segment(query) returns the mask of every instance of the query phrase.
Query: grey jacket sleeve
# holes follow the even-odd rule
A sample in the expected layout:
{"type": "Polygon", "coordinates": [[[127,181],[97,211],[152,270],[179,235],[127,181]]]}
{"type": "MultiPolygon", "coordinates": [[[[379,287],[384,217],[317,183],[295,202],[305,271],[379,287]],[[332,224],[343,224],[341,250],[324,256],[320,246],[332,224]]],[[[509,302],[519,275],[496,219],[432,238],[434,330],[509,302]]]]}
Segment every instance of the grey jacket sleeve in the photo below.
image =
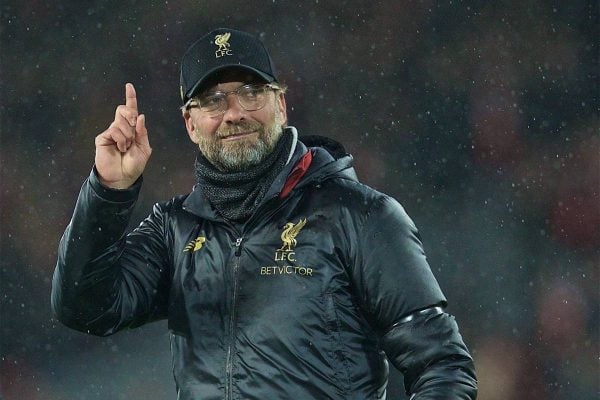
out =
{"type": "Polygon", "coordinates": [[[102,186],[93,171],[82,186],[72,218],[64,233],[59,245],[57,263],[53,277],[51,300],[52,309],[57,319],[73,329],[97,335],[109,335],[123,328],[136,326],[165,317],[169,283],[167,263],[167,253],[164,242],[165,234],[164,215],[158,206],[154,207],[153,213],[132,232],[126,236],[127,226],[141,186],[141,178],[128,190],[111,190],[102,186]]]}
{"type": "Polygon", "coordinates": [[[391,363],[404,374],[406,391],[414,400],[457,399],[471,400],[476,398],[477,384],[472,359],[463,341],[454,318],[440,310],[446,306],[446,300],[428,264],[417,229],[400,204],[390,197],[384,196],[373,206],[360,231],[352,276],[362,304],[377,331],[381,333],[383,349],[391,363]],[[418,312],[427,309],[440,312],[418,312]]]}

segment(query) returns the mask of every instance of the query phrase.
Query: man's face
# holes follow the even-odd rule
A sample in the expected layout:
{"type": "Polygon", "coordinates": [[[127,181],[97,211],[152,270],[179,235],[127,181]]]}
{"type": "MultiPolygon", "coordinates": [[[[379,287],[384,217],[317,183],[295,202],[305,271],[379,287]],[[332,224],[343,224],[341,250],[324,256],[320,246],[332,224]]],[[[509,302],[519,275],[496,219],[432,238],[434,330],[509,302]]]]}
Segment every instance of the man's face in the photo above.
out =
{"type": "MultiPolygon", "coordinates": [[[[228,94],[227,99],[227,109],[223,114],[215,116],[209,116],[198,108],[191,108],[183,113],[187,130],[191,140],[199,146],[200,150],[209,161],[218,168],[225,171],[239,171],[262,162],[273,150],[282,134],[282,128],[287,121],[285,100],[283,94],[268,90],[266,104],[262,109],[254,111],[247,111],[239,103],[235,94],[228,94]]],[[[227,92],[235,90],[249,82],[240,81],[228,81],[208,87],[206,92],[213,92],[218,91],[227,92]]]]}

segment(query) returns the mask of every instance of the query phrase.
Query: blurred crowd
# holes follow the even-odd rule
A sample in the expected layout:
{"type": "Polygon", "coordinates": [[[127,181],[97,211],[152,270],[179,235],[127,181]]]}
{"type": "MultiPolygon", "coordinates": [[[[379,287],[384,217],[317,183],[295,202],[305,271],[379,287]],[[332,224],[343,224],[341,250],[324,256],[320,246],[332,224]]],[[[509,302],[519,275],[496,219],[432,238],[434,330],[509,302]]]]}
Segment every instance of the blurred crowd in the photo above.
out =
{"type": "MultiPolygon", "coordinates": [[[[448,311],[456,317],[476,361],[482,400],[551,400],[599,398],[599,382],[600,146],[598,60],[598,3],[590,1],[343,1],[133,1],[7,1],[0,4],[0,399],[174,399],[167,329],[162,322],[104,339],[71,331],[53,320],[48,303],[58,241],[69,220],[80,185],[92,168],[95,135],[107,127],[129,81],[136,85],[140,110],[145,113],[153,152],[132,227],[149,212],[152,204],[189,191],[194,183],[193,164],[196,149],[188,141],[179,112],[179,62],[187,46],[203,33],[222,25],[259,34],[271,52],[282,81],[289,86],[287,100],[290,123],[302,134],[323,134],[342,142],[354,158],[360,180],[399,199],[420,229],[430,263],[449,301],[448,311]]],[[[393,372],[387,397],[404,399],[401,376],[393,372]]]]}

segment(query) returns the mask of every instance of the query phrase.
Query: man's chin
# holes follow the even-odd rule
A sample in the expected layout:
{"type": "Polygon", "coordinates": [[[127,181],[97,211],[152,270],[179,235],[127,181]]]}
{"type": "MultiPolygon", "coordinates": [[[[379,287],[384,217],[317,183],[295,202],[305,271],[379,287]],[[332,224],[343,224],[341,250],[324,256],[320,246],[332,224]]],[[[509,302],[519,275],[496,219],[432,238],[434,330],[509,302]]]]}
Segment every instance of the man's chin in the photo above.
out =
{"type": "Polygon", "coordinates": [[[220,158],[219,163],[225,170],[234,172],[241,171],[254,166],[262,162],[267,155],[268,155],[265,149],[260,146],[250,144],[246,142],[236,142],[235,146],[227,147],[224,146],[223,151],[220,158]]]}
{"type": "Polygon", "coordinates": [[[241,137],[234,139],[225,140],[221,141],[221,151],[225,154],[229,153],[238,154],[243,154],[252,151],[256,151],[263,147],[263,144],[258,137],[246,136],[248,137],[241,137]]]}

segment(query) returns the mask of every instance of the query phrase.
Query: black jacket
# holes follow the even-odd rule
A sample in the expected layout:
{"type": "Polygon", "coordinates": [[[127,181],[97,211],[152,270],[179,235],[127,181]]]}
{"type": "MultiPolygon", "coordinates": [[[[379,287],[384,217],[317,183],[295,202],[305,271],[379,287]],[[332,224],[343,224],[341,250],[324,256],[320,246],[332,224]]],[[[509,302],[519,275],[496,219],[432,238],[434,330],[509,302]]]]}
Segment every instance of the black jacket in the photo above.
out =
{"type": "Polygon", "coordinates": [[[82,187],[72,219],[61,241],[53,283],[52,306],[57,318],[70,328],[97,335],[108,335],[156,320],[168,318],[178,399],[384,399],[389,360],[404,374],[407,393],[415,395],[414,399],[475,399],[476,383],[472,361],[452,317],[433,308],[447,303],[429,267],[415,226],[397,201],[358,182],[352,166],[352,158],[329,140],[325,146],[308,148],[299,141],[289,166],[277,179],[253,216],[244,225],[232,225],[219,217],[199,190],[155,206],[151,214],[130,234],[125,231],[142,182],[125,191],[104,189],[93,172],[82,187]],[[279,194],[289,176],[299,173],[290,170],[310,150],[313,160],[304,176],[283,199],[279,194]]]}

